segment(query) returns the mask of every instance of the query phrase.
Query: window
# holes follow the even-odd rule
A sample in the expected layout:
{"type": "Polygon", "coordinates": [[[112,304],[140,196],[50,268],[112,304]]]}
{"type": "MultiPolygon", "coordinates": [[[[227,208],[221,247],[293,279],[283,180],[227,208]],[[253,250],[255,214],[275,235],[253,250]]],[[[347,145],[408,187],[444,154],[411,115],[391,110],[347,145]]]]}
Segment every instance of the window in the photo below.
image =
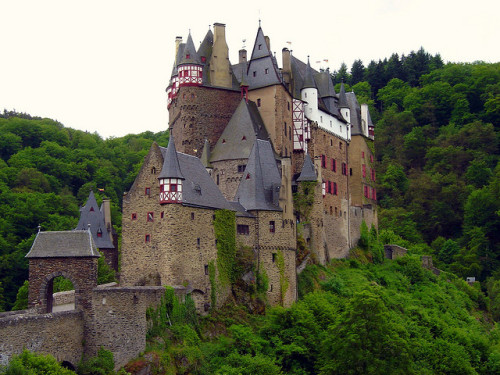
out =
{"type": "Polygon", "coordinates": [[[262,44],[259,44],[258,46],[258,50],[261,50],[262,48],[262,44]]]}
{"type": "Polygon", "coordinates": [[[237,227],[237,234],[244,235],[249,235],[249,226],[247,225],[238,224],[237,227]]]}
{"type": "Polygon", "coordinates": [[[265,68],[265,74],[268,74],[269,72],[269,68],[265,68]]]}
{"type": "Polygon", "coordinates": [[[204,63],[206,62],[206,57],[204,56],[201,57],[201,62],[204,63]]]}
{"type": "Polygon", "coordinates": [[[374,163],[372,162],[374,162],[374,158],[373,155],[370,155],[370,162],[374,163]]]}
{"type": "Polygon", "coordinates": [[[365,158],[365,154],[363,150],[362,152],[362,156],[363,160],[365,158]]]}
{"type": "Polygon", "coordinates": [[[290,102],[287,102],[287,109],[290,110],[290,102]]]}
{"type": "Polygon", "coordinates": [[[291,140],[292,134],[291,128],[289,125],[289,140],[291,140]]]}
{"type": "Polygon", "coordinates": [[[375,170],[372,168],[370,168],[371,176],[371,180],[374,181],[375,181],[375,170]]]}
{"type": "Polygon", "coordinates": [[[178,189],[176,188],[178,187],[177,184],[171,183],[170,186],[170,192],[177,192],[178,189]]]}
{"type": "Polygon", "coordinates": [[[218,173],[216,176],[216,184],[219,185],[220,180],[219,175],[218,173]]]}
{"type": "Polygon", "coordinates": [[[153,212],[148,212],[147,215],[147,222],[153,222],[154,214],[153,212]]]}
{"type": "Polygon", "coordinates": [[[190,59],[190,54],[186,54],[186,59],[190,59]]]}
{"type": "Polygon", "coordinates": [[[204,271],[205,275],[208,275],[209,273],[209,267],[208,265],[204,265],[204,271]]]}
{"type": "Polygon", "coordinates": [[[338,195],[337,184],[336,182],[333,182],[333,193],[334,195],[338,195]]]}
{"type": "Polygon", "coordinates": [[[257,106],[260,107],[261,105],[261,100],[259,97],[257,100],[257,106]]]}
{"type": "Polygon", "coordinates": [[[364,196],[367,198],[369,198],[368,191],[368,186],[364,186],[364,196]]]}
{"type": "Polygon", "coordinates": [[[97,232],[97,237],[102,237],[102,231],[100,227],[97,232]]]}
{"type": "Polygon", "coordinates": [[[246,165],[238,165],[238,171],[239,173],[243,173],[245,169],[246,165]]]}
{"type": "Polygon", "coordinates": [[[324,180],[322,183],[322,192],[323,198],[326,194],[326,190],[325,192],[326,188],[326,184],[324,180]]]}
{"type": "Polygon", "coordinates": [[[194,220],[195,216],[194,212],[191,212],[191,220],[194,220]]]}
{"type": "Polygon", "coordinates": [[[156,174],[156,168],[154,167],[152,167],[151,172],[152,174],[156,174]]]}
{"type": "Polygon", "coordinates": [[[146,187],[145,190],[145,195],[148,195],[149,197],[150,193],[150,187],[146,187]]]}
{"type": "Polygon", "coordinates": [[[92,206],[89,211],[92,212],[94,212],[94,208],[92,206]]]}
{"type": "Polygon", "coordinates": [[[136,220],[137,218],[137,214],[136,213],[132,213],[132,217],[131,218],[132,220],[136,220]]]}
{"type": "Polygon", "coordinates": [[[362,177],[365,178],[366,178],[366,165],[364,164],[362,164],[362,177]]]}
{"type": "Polygon", "coordinates": [[[274,233],[275,231],[275,221],[270,221],[269,224],[269,229],[271,233],[274,233]]]}
{"type": "Polygon", "coordinates": [[[339,149],[342,150],[342,142],[339,142],[339,149]]]}
{"type": "Polygon", "coordinates": [[[284,130],[285,138],[287,135],[287,127],[285,122],[284,130]]]}
{"type": "Polygon", "coordinates": [[[335,172],[336,172],[336,160],[332,158],[331,161],[331,170],[335,172]]]}
{"type": "Polygon", "coordinates": [[[164,217],[164,213],[162,210],[160,217],[163,219],[164,217]]]}
{"type": "Polygon", "coordinates": [[[145,242],[148,243],[150,242],[150,236],[151,235],[147,234],[145,236],[145,242]]]}
{"type": "Polygon", "coordinates": [[[346,163],[342,163],[342,175],[347,175],[347,167],[346,163]]]}
{"type": "Polygon", "coordinates": [[[250,179],[250,175],[251,174],[247,173],[246,178],[247,180],[250,179]]]}
{"type": "Polygon", "coordinates": [[[253,72],[253,77],[256,77],[256,73],[258,72],[254,71],[253,72]]]}
{"type": "Polygon", "coordinates": [[[322,168],[326,168],[326,157],[325,155],[321,155],[321,164],[322,168]]]}
{"type": "Polygon", "coordinates": [[[197,247],[200,247],[201,242],[200,238],[197,238],[197,247]]]}
{"type": "Polygon", "coordinates": [[[272,262],[274,263],[276,260],[276,253],[272,253],[272,262]]]}

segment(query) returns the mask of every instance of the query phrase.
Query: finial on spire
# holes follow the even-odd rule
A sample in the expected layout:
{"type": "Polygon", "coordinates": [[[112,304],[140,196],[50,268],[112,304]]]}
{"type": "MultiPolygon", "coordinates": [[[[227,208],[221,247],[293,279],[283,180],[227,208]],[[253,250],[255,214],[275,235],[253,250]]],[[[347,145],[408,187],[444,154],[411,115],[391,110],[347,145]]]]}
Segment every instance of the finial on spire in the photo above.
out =
{"type": "Polygon", "coordinates": [[[41,230],[41,225],[39,224],[37,228],[38,228],[38,232],[42,231],[41,230]]]}

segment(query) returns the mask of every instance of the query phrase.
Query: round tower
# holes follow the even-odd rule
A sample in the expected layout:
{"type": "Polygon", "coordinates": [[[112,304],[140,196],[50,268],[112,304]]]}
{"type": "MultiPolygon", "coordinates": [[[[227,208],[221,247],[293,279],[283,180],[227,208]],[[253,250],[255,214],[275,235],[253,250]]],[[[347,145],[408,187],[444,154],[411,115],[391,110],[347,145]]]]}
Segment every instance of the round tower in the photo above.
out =
{"type": "Polygon", "coordinates": [[[315,83],[311,66],[310,67],[309,56],[305,74],[303,86],[301,90],[301,98],[305,103],[304,110],[307,118],[313,121],[318,121],[318,90],[315,83]]]}

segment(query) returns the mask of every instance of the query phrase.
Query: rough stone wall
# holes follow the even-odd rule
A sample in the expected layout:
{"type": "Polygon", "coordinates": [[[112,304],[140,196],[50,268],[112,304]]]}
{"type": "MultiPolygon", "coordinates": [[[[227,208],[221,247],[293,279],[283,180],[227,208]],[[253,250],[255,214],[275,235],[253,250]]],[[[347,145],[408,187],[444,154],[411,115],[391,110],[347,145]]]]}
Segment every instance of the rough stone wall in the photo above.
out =
{"type": "Polygon", "coordinates": [[[296,243],[295,222],[282,219],[282,213],[278,211],[259,211],[257,212],[252,212],[257,218],[257,240],[258,268],[264,267],[269,280],[269,287],[267,295],[268,300],[271,305],[276,305],[281,304],[285,306],[289,306],[296,301],[296,243]],[[278,252],[283,253],[284,263],[284,269],[281,273],[278,267],[278,252]],[[285,279],[288,285],[283,294],[280,285],[283,285],[285,279]],[[270,221],[275,221],[274,232],[270,231],[270,221]]]}
{"type": "Polygon", "coordinates": [[[351,213],[349,217],[350,223],[350,231],[351,247],[356,246],[360,238],[360,234],[361,224],[363,220],[364,220],[369,230],[373,224],[377,229],[378,227],[377,211],[375,206],[369,205],[365,205],[361,207],[357,206],[350,206],[350,211],[351,213]]]}
{"type": "Polygon", "coordinates": [[[248,230],[249,230],[248,234],[236,234],[236,239],[237,245],[247,246],[254,248],[257,246],[257,242],[256,229],[257,231],[256,223],[256,219],[250,217],[236,216],[236,225],[244,225],[248,226],[248,230]]]}
{"type": "Polygon", "coordinates": [[[349,185],[351,205],[356,206],[361,206],[369,204],[376,205],[376,201],[371,198],[371,189],[375,187],[375,182],[371,178],[371,169],[375,169],[375,165],[370,158],[373,155],[367,143],[372,141],[362,136],[358,135],[356,136],[352,136],[349,148],[349,170],[350,174],[349,181],[349,185]],[[368,186],[370,199],[364,196],[364,186],[368,186]],[[365,165],[365,177],[363,177],[363,165],[365,165]]]}
{"type": "Polygon", "coordinates": [[[84,333],[83,315],[82,311],[68,311],[48,314],[14,314],[4,317],[0,317],[0,366],[7,364],[13,354],[20,354],[24,348],[35,352],[53,355],[59,362],[67,361],[76,367],[83,353],[84,333]]]}
{"type": "Polygon", "coordinates": [[[91,305],[91,297],[92,289],[97,286],[97,258],[85,257],[63,257],[59,258],[29,258],[29,290],[28,303],[30,308],[35,307],[38,312],[46,313],[51,301],[47,305],[47,292],[49,285],[54,278],[58,276],[63,276],[71,281],[75,289],[75,309],[89,309],[91,305]]]}
{"type": "Polygon", "coordinates": [[[109,267],[117,272],[118,270],[118,249],[117,244],[114,249],[110,249],[104,248],[99,250],[102,254],[103,255],[105,260],[109,267]]]}
{"type": "Polygon", "coordinates": [[[116,369],[121,367],[145,350],[147,325],[146,316],[146,309],[151,306],[156,306],[160,301],[165,289],[161,287],[120,287],[116,288],[97,288],[93,290],[92,307],[91,313],[92,323],[85,337],[85,356],[95,356],[100,347],[113,351],[116,369]]]}
{"type": "Polygon", "coordinates": [[[204,146],[205,138],[209,141],[212,148],[216,143],[233,114],[241,99],[241,95],[239,91],[235,91],[217,88],[188,86],[180,88],[176,99],[174,99],[169,109],[169,125],[173,132],[177,151],[200,157],[204,146]]]}
{"type": "MultiPolygon", "coordinates": [[[[397,245],[384,245],[385,257],[389,259],[396,259],[405,256],[407,253],[407,249],[397,245]]],[[[430,265],[424,263],[424,259],[427,260],[429,259],[427,258],[422,257],[423,265],[424,268],[432,268],[432,257],[430,257],[430,265]]]]}
{"type": "Polygon", "coordinates": [[[218,186],[220,190],[226,199],[230,201],[233,201],[241,179],[243,175],[243,171],[241,172],[238,171],[238,166],[246,166],[248,159],[236,159],[232,160],[228,160],[213,162],[211,163],[213,167],[212,177],[214,181],[218,186]]]}

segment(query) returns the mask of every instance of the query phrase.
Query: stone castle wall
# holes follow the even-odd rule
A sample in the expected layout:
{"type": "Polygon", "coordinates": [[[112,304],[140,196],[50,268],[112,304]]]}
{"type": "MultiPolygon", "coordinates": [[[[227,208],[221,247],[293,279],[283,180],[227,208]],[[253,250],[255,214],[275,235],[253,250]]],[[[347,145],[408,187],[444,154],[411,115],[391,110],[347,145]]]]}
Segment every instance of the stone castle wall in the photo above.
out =
{"type": "Polygon", "coordinates": [[[212,177],[219,189],[227,200],[233,201],[240,182],[243,175],[243,171],[244,167],[240,168],[241,172],[239,171],[238,166],[246,166],[248,159],[234,159],[232,160],[228,160],[213,162],[212,163],[213,168],[212,177]]]}
{"type": "Polygon", "coordinates": [[[84,349],[83,345],[84,341],[84,330],[83,315],[81,311],[68,311],[46,314],[10,314],[6,316],[0,315],[0,366],[7,364],[13,354],[20,354],[24,348],[35,352],[52,355],[60,362],[65,361],[70,362],[75,368],[82,356],[84,349]]]}

